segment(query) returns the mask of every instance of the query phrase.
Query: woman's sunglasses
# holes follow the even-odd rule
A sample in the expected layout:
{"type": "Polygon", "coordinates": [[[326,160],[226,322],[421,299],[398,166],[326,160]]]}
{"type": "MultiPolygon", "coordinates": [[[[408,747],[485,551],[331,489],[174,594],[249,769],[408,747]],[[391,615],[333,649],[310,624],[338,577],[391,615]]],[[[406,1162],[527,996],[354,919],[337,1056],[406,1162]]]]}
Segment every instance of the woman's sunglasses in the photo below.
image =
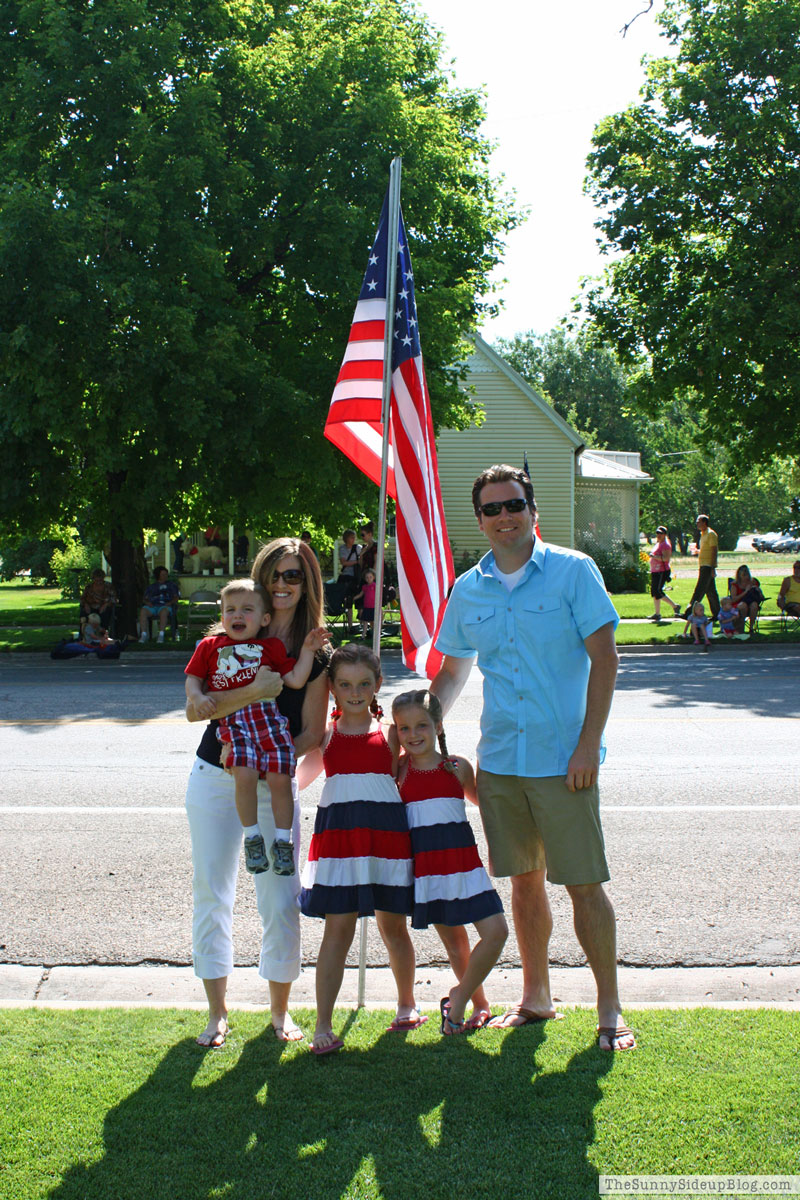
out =
{"type": "Polygon", "coordinates": [[[304,581],[304,574],[302,570],[294,568],[281,571],[277,569],[273,571],[272,582],[274,583],[282,580],[289,585],[301,585],[304,581]]]}
{"type": "Polygon", "coordinates": [[[524,498],[517,497],[508,500],[496,502],[488,502],[479,506],[479,511],[485,516],[490,517],[494,517],[499,515],[504,507],[509,514],[522,512],[528,505],[528,501],[524,498]]]}

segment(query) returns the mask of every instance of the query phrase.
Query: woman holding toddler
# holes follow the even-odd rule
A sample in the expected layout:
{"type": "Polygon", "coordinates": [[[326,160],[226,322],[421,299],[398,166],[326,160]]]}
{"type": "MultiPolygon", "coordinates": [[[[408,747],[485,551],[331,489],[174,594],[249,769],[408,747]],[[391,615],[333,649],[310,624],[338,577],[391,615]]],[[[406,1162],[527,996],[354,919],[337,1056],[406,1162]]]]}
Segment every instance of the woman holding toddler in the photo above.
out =
{"type": "MultiPolygon", "coordinates": [[[[222,1046],[227,1034],[227,980],[233,969],[232,917],[243,832],[234,802],[235,780],[220,767],[220,744],[212,721],[204,731],[187,787],[186,804],[192,844],[193,874],[193,960],[195,973],[202,979],[209,1007],[209,1022],[197,1041],[201,1046],[222,1046]]],[[[308,633],[323,624],[323,586],[318,562],[312,551],[297,538],[277,538],[263,548],[256,557],[251,574],[269,596],[271,612],[269,636],[279,639],[291,657],[297,657],[308,633]]],[[[299,1040],[304,1036],[287,1011],[291,986],[300,973],[299,875],[281,876],[271,870],[254,875],[262,935],[259,975],[268,981],[272,1024],[279,1041],[299,1040]]],[[[260,700],[275,699],[280,712],[286,717],[298,759],[320,744],[326,727],[328,691],[325,651],[318,652],[308,682],[300,689],[281,688],[281,676],[262,667],[248,686],[216,694],[216,715],[219,719],[260,700]]],[[[263,781],[258,784],[258,823],[265,838],[274,838],[274,824],[268,789],[263,781]]],[[[295,789],[293,840],[299,846],[299,811],[295,789]]],[[[190,696],[185,712],[189,721],[202,720],[190,696]]]]}

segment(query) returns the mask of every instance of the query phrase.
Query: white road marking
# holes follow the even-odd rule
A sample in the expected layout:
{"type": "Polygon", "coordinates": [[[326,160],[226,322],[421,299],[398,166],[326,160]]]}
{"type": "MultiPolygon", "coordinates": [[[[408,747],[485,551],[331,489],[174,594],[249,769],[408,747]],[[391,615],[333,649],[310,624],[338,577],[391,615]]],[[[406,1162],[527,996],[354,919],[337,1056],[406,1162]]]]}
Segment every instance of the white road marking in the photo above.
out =
{"type": "MultiPolygon", "coordinates": [[[[693,813],[700,812],[747,812],[800,811],[800,804],[740,804],[734,805],[718,804],[632,805],[606,805],[601,802],[601,813],[616,812],[628,813],[637,812],[693,813]]],[[[67,805],[63,806],[41,805],[12,805],[0,805],[0,812],[9,813],[32,814],[45,813],[49,815],[84,813],[89,814],[113,813],[120,814],[170,814],[185,815],[184,807],[169,806],[121,805],[112,806],[104,805],[90,806],[67,805]]],[[[309,814],[317,811],[315,806],[301,806],[301,813],[309,814]]]]}

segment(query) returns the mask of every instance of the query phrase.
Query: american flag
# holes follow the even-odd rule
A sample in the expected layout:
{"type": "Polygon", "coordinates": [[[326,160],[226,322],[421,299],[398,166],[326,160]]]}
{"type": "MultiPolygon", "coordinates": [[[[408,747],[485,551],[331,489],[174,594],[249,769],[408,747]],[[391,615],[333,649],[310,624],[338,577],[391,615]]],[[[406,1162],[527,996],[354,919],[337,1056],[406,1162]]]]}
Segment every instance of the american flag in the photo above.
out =
{"type": "MultiPolygon", "coordinates": [[[[387,493],[396,501],[397,559],[404,663],[411,669],[433,678],[443,657],[432,647],[444,613],[448,591],[455,578],[441,497],[430,403],[421,352],[411,260],[401,211],[399,218],[397,274],[391,366],[392,382],[387,493]]],[[[325,436],[374,482],[380,486],[382,449],[382,387],[388,267],[387,252],[389,212],[388,191],[375,241],[373,245],[325,427],[325,436]]]]}

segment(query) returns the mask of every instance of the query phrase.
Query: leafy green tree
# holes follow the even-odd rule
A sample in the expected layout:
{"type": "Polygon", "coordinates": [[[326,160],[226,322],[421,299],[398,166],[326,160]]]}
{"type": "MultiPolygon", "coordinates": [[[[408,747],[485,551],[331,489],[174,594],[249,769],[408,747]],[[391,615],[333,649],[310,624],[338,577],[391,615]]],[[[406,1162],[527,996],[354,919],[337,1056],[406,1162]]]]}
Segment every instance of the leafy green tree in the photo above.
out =
{"type": "Polygon", "coordinates": [[[601,341],[591,326],[587,325],[571,335],[560,325],[541,336],[532,331],[518,334],[510,339],[498,339],[495,349],[533,388],[550,401],[557,412],[579,432],[589,446],[599,449],[633,449],[640,439],[631,384],[614,351],[601,341]]]}
{"type": "MultiPolygon", "coordinates": [[[[694,539],[695,516],[699,513],[708,513],[720,539],[720,549],[733,550],[741,533],[745,530],[783,528],[787,524],[792,493],[800,481],[800,472],[796,461],[785,457],[753,468],[744,474],[739,470],[729,448],[722,443],[705,441],[695,427],[693,448],[682,454],[666,454],[645,468],[653,475],[653,482],[641,490],[640,524],[643,530],[652,532],[658,524],[665,523],[673,535],[677,530],[694,539]]],[[[691,444],[691,421],[684,419],[681,442],[691,444]]]]}
{"type": "Polygon", "coordinates": [[[700,426],[692,394],[678,392],[661,401],[655,414],[648,413],[641,400],[643,373],[639,364],[627,368],[589,324],[571,335],[560,326],[541,336],[530,333],[499,340],[495,348],[584,438],[588,447],[640,452],[643,469],[654,479],[640,491],[640,528],[651,533],[662,522],[675,534],[680,531],[692,537],[696,515],[702,511],[711,514],[723,548],[733,548],[742,530],[785,526],[791,497],[800,485],[800,469],[795,459],[783,456],[743,472],[725,439],[709,437],[700,426]]]}
{"type": "Polygon", "coordinates": [[[52,585],[58,582],[51,563],[51,557],[56,550],[63,549],[65,544],[63,540],[50,538],[18,538],[3,541],[0,547],[0,580],[8,581],[13,579],[22,572],[30,572],[31,582],[52,585]]]}
{"type": "Polygon", "coordinates": [[[731,445],[740,465],[777,454],[796,454],[800,443],[800,307],[796,301],[800,271],[800,190],[797,185],[800,137],[800,0],[668,0],[660,21],[676,55],[651,62],[641,103],[598,124],[589,161],[591,195],[604,212],[598,222],[608,249],[619,255],[608,267],[604,280],[590,292],[586,305],[602,333],[630,361],[648,355],[652,371],[645,381],[652,411],[679,391],[690,396],[701,430],[731,445]]]}
{"type": "Polygon", "coordinates": [[[302,0],[297,4],[256,0],[9,0],[1,4],[6,35],[0,101],[0,521],[7,534],[37,533],[53,522],[77,520],[99,545],[109,540],[113,577],[125,600],[127,629],[136,617],[142,527],[175,528],[226,520],[284,531],[297,511],[323,525],[338,523],[343,508],[366,506],[364,478],[322,438],[322,427],[394,153],[404,156],[404,200],[419,291],[420,314],[436,420],[462,424],[468,407],[447,364],[458,360],[459,337],[480,317],[504,233],[516,218],[489,174],[481,96],[455,87],[440,63],[440,41],[406,0],[302,0]]]}

